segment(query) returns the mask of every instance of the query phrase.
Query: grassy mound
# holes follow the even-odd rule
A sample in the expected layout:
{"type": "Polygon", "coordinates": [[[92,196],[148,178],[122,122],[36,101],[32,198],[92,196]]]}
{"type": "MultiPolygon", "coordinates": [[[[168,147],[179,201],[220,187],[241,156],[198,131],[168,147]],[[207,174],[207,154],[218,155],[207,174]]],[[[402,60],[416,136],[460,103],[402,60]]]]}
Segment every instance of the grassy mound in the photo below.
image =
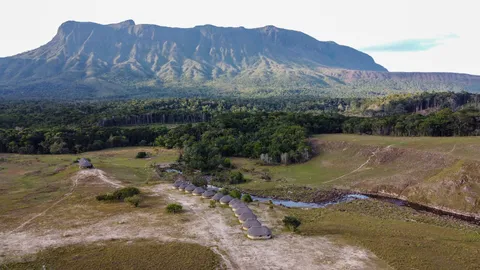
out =
{"type": "Polygon", "coordinates": [[[99,242],[86,245],[77,245],[69,246],[53,249],[48,249],[37,254],[36,259],[32,261],[8,264],[6,269],[42,269],[43,266],[47,269],[101,269],[105,270],[112,269],[208,269],[217,269],[219,266],[219,260],[216,254],[209,249],[196,244],[180,243],[162,243],[151,241],[143,240],[132,242],[117,240],[119,241],[99,242]]]}

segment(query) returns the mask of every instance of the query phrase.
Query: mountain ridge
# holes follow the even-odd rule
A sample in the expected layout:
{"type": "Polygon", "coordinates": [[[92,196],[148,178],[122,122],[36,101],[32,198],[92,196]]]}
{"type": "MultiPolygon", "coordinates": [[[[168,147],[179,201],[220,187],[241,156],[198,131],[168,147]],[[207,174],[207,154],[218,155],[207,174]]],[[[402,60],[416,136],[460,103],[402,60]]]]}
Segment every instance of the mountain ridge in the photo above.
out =
{"type": "Polygon", "coordinates": [[[347,95],[355,96],[384,94],[393,91],[425,91],[429,90],[464,91],[480,91],[480,77],[466,74],[444,73],[391,73],[381,65],[377,64],[371,56],[347,46],[330,41],[323,42],[301,32],[279,28],[271,25],[249,29],[242,27],[219,27],[211,25],[203,25],[190,28],[176,28],[146,24],[136,24],[132,19],[118,23],[105,25],[89,22],[68,21],[62,24],[52,40],[39,48],[9,57],[0,58],[0,93],[7,98],[50,97],[62,94],[73,97],[78,89],[93,97],[135,97],[150,96],[154,97],[200,95],[216,96],[229,95],[293,95],[297,94],[342,96],[347,95]]]}

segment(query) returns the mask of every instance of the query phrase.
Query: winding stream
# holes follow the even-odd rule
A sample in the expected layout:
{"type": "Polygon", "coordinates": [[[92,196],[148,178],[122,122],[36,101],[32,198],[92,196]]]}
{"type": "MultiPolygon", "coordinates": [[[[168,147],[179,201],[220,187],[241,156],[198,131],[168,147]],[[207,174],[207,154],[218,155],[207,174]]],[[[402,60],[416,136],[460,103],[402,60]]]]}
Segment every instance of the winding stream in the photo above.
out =
{"type": "MultiPolygon", "coordinates": [[[[319,203],[314,203],[300,202],[289,200],[274,199],[270,198],[251,195],[251,196],[254,201],[265,202],[271,202],[276,205],[292,208],[323,208],[332,205],[358,200],[373,199],[394,204],[400,207],[408,207],[415,210],[432,213],[441,216],[445,216],[469,222],[476,225],[480,225],[480,219],[475,217],[442,210],[427,206],[422,205],[399,199],[373,194],[365,194],[352,193],[343,196],[339,199],[332,200],[319,203]]],[[[181,170],[169,169],[167,172],[182,174],[181,170]]],[[[215,186],[209,185],[206,187],[217,190],[220,189],[215,186]]]]}

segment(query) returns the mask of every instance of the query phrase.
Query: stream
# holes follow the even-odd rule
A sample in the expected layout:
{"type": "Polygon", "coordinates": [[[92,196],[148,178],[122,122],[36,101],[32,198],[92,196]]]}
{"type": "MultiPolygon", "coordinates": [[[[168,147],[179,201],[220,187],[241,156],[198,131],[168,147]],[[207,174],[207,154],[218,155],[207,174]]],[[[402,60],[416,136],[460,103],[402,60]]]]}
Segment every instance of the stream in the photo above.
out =
{"type": "Polygon", "coordinates": [[[320,203],[314,203],[298,202],[289,200],[285,200],[273,199],[255,196],[251,196],[254,201],[267,202],[271,201],[274,205],[278,205],[291,208],[322,208],[331,205],[348,202],[355,200],[369,199],[369,197],[365,195],[357,194],[348,194],[339,199],[320,203]]]}
{"type": "MultiPolygon", "coordinates": [[[[270,202],[276,205],[282,206],[290,208],[323,208],[327,206],[342,203],[358,200],[369,199],[370,197],[366,195],[358,194],[348,194],[343,196],[339,199],[327,201],[320,203],[313,203],[301,202],[290,200],[286,200],[276,199],[251,195],[253,201],[264,202],[270,202]]],[[[208,185],[207,188],[215,190],[219,190],[220,188],[212,185],[208,185]]],[[[242,193],[242,197],[243,195],[246,193],[242,193]]]]}
{"type": "MultiPolygon", "coordinates": [[[[476,225],[480,225],[480,219],[475,217],[442,210],[427,206],[422,205],[399,199],[379,195],[373,194],[365,194],[353,193],[345,195],[338,199],[317,203],[298,202],[298,201],[276,199],[251,195],[252,199],[259,202],[271,202],[276,205],[292,208],[323,208],[332,205],[349,202],[357,200],[373,199],[389,203],[394,204],[400,207],[408,207],[415,210],[432,213],[441,216],[445,216],[465,221],[476,225]]],[[[173,169],[168,169],[167,172],[182,174],[181,171],[173,169]]],[[[212,185],[208,185],[207,188],[218,190],[219,188],[212,185]]]]}

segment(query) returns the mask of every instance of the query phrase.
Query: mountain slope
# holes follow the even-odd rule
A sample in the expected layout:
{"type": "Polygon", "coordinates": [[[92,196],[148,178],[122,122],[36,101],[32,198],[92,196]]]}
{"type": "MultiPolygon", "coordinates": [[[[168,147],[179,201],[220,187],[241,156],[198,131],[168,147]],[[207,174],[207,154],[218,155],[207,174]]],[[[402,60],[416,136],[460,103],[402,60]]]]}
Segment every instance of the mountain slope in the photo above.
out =
{"type": "Polygon", "coordinates": [[[136,25],[132,20],[116,24],[104,25],[69,21],[61,25],[56,36],[47,44],[37,49],[14,56],[0,59],[0,90],[3,97],[10,98],[43,97],[68,98],[154,96],[227,95],[287,95],[299,93],[313,95],[363,95],[367,92],[381,94],[387,91],[422,90],[471,90],[479,83],[479,77],[467,75],[456,75],[434,74],[426,76],[393,74],[374,62],[370,56],[349,47],[330,42],[321,42],[303,33],[269,26],[254,29],[217,27],[208,25],[182,29],[148,25],[136,25]]]}

